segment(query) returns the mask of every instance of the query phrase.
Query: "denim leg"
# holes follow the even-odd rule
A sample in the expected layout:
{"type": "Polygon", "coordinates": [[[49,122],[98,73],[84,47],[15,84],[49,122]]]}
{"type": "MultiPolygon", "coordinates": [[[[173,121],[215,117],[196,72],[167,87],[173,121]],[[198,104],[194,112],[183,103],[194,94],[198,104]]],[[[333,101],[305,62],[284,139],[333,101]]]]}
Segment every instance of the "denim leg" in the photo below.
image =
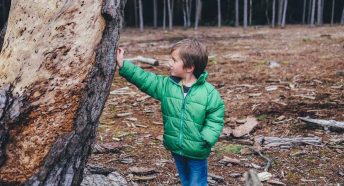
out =
{"type": "Polygon", "coordinates": [[[172,153],[173,159],[174,157],[175,162],[178,172],[179,176],[182,186],[189,186],[189,177],[188,162],[187,164],[188,159],[185,157],[172,153]]]}
{"type": "Polygon", "coordinates": [[[189,169],[190,169],[189,173],[190,179],[190,186],[206,186],[208,185],[207,181],[208,173],[208,166],[207,159],[203,160],[189,159],[188,164],[189,169]]]}

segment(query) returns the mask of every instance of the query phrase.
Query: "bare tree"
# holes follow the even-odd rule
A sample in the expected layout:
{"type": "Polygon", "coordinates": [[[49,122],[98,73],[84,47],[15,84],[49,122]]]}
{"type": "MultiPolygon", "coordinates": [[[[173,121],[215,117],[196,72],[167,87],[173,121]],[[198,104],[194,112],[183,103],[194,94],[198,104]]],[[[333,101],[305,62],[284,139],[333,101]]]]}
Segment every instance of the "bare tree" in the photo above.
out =
{"type": "Polygon", "coordinates": [[[66,186],[79,185],[83,177],[83,171],[95,140],[99,119],[110,91],[115,69],[114,61],[115,57],[114,53],[119,37],[125,0],[83,1],[66,1],[53,0],[49,1],[53,6],[47,6],[47,2],[43,0],[17,0],[11,6],[4,46],[0,55],[0,66],[5,66],[0,73],[0,185],[62,185],[66,186]],[[18,26],[17,23],[26,26],[26,30],[18,26]]]}
{"type": "Polygon", "coordinates": [[[306,0],[303,0],[303,11],[302,20],[302,24],[305,24],[306,8],[307,2],[306,0]]]}
{"type": "Polygon", "coordinates": [[[139,4],[139,13],[140,27],[140,31],[143,32],[144,30],[144,24],[143,20],[144,22],[143,17],[143,9],[142,0],[138,0],[139,4]]]}
{"type": "Polygon", "coordinates": [[[153,0],[153,24],[156,29],[157,26],[157,0],[153,0]]]}
{"type": "Polygon", "coordinates": [[[288,2],[288,0],[284,0],[284,3],[283,14],[281,26],[282,28],[285,27],[286,17],[288,2]]]}
{"type": "Polygon", "coordinates": [[[272,7],[272,23],[271,21],[272,25],[273,29],[275,26],[275,21],[276,7],[275,9],[276,5],[276,0],[273,0],[272,7]]]}
{"type": "Polygon", "coordinates": [[[243,25],[245,29],[247,26],[247,15],[248,1],[246,0],[244,0],[244,7],[243,14],[244,12],[243,19],[243,25]]]}
{"type": "Polygon", "coordinates": [[[165,31],[166,27],[166,0],[163,0],[163,28],[165,31]]]}
{"type": "Polygon", "coordinates": [[[266,7],[265,8],[265,15],[267,20],[267,24],[270,25],[269,14],[268,15],[269,9],[269,0],[265,0],[266,7]]]}
{"type": "Polygon", "coordinates": [[[333,25],[334,21],[333,22],[334,18],[334,10],[335,4],[335,0],[332,0],[332,8],[331,12],[332,10],[331,15],[331,25],[333,25]]]}
{"type": "Polygon", "coordinates": [[[317,14],[317,25],[321,25],[322,23],[322,12],[321,14],[322,10],[322,0],[318,0],[317,3],[318,1],[317,14]]]}
{"type": "Polygon", "coordinates": [[[278,3],[278,18],[277,23],[278,21],[278,26],[281,26],[282,23],[283,9],[284,0],[279,0],[278,3]]]}
{"type": "Polygon", "coordinates": [[[137,4],[137,0],[134,0],[134,9],[135,23],[136,28],[138,28],[139,24],[138,23],[138,11],[137,4]]]}
{"type": "Polygon", "coordinates": [[[218,27],[221,27],[221,18],[222,20],[221,15],[221,0],[217,0],[218,10],[218,27]]]}
{"type": "Polygon", "coordinates": [[[238,27],[239,25],[239,0],[235,0],[235,26],[238,27]]]}
{"type": "Polygon", "coordinates": [[[191,14],[192,0],[187,0],[187,6],[188,4],[186,11],[187,9],[187,21],[188,25],[186,26],[190,27],[191,25],[191,14]]]}
{"type": "Polygon", "coordinates": [[[172,15],[173,17],[172,13],[172,9],[171,0],[167,0],[167,7],[168,11],[169,23],[169,30],[171,30],[173,25],[172,15]]]}
{"type": "Polygon", "coordinates": [[[314,20],[315,12],[316,0],[312,0],[311,16],[311,21],[310,25],[313,26],[314,26],[314,22],[315,18],[314,20]]]}
{"type": "Polygon", "coordinates": [[[249,25],[252,25],[252,0],[249,0],[250,7],[249,16],[249,25]]]}
{"type": "Polygon", "coordinates": [[[315,0],[309,0],[308,9],[308,14],[307,23],[310,24],[311,24],[311,16],[313,1],[315,0]]]}
{"type": "Polygon", "coordinates": [[[344,5],[343,7],[341,19],[341,24],[344,24],[344,5]]]}
{"type": "Polygon", "coordinates": [[[196,5],[195,20],[195,29],[198,29],[198,25],[201,17],[202,5],[202,0],[196,0],[196,5]]]}

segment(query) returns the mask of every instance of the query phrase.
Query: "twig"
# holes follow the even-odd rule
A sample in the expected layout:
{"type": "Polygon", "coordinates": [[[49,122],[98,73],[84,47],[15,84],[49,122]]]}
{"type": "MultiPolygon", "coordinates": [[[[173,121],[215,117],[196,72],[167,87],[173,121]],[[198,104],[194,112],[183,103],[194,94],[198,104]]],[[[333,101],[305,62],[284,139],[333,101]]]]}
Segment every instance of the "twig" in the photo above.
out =
{"type": "Polygon", "coordinates": [[[268,158],[268,157],[263,155],[260,151],[258,151],[251,147],[249,147],[252,151],[256,153],[260,156],[266,160],[267,160],[267,163],[264,169],[265,172],[267,172],[270,167],[272,163],[272,160],[268,158]]]}

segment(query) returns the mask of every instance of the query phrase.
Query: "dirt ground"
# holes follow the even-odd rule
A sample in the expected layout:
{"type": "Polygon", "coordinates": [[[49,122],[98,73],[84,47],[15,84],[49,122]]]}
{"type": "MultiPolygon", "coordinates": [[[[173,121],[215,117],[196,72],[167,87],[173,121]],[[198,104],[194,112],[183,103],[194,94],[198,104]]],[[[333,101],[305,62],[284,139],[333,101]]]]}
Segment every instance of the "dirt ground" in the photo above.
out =
{"type": "MultiPolygon", "coordinates": [[[[243,174],[253,168],[262,173],[267,162],[260,155],[242,150],[253,145],[255,137],[263,136],[286,137],[320,137],[321,145],[298,144],[290,148],[260,148],[262,154],[272,160],[272,164],[268,171],[272,176],[271,180],[278,181],[288,185],[321,185],[344,184],[344,153],[343,132],[335,132],[308,126],[297,118],[307,116],[317,119],[344,121],[344,26],[311,28],[304,26],[291,26],[285,29],[271,29],[267,27],[257,27],[244,30],[240,28],[210,28],[202,27],[198,30],[177,28],[172,31],[147,29],[142,34],[136,29],[125,29],[121,35],[120,46],[126,48],[126,58],[140,56],[156,58],[160,63],[159,67],[137,62],[142,68],[159,74],[168,75],[167,63],[170,59],[169,52],[172,44],[184,38],[195,37],[207,45],[210,57],[207,69],[209,73],[208,81],[214,85],[222,95],[226,105],[225,128],[236,128],[248,116],[254,116],[260,124],[248,134],[240,138],[229,136],[222,137],[215,146],[209,158],[209,173],[216,174],[211,179],[212,185],[244,185],[243,174]],[[223,163],[223,157],[235,158],[240,163],[223,163]]],[[[145,185],[178,185],[179,181],[170,153],[164,149],[161,141],[163,130],[162,120],[159,102],[147,96],[116,73],[110,94],[101,118],[97,136],[97,144],[111,143],[119,146],[119,153],[92,154],[87,164],[114,168],[132,184],[145,185]],[[133,175],[130,170],[133,167],[153,168],[155,172],[141,177],[133,175]]],[[[271,182],[263,185],[275,185],[271,182]]]]}

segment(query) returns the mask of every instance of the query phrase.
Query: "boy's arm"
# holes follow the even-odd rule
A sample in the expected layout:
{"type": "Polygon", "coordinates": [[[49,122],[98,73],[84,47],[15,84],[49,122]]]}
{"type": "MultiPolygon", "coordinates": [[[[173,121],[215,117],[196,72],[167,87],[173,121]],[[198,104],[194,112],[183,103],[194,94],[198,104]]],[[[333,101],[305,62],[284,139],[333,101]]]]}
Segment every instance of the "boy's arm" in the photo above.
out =
{"type": "Polygon", "coordinates": [[[161,100],[165,82],[165,77],[149,72],[144,71],[143,69],[135,65],[129,61],[128,60],[124,60],[123,65],[120,69],[119,74],[139,88],[142,91],[146,93],[150,96],[156,99],[161,100]]]}
{"type": "Polygon", "coordinates": [[[222,130],[224,123],[224,116],[225,108],[223,100],[221,98],[219,93],[214,89],[210,94],[208,98],[208,102],[206,118],[205,119],[205,124],[201,132],[201,135],[208,145],[213,146],[214,146],[218,139],[222,131],[222,130]]]}

